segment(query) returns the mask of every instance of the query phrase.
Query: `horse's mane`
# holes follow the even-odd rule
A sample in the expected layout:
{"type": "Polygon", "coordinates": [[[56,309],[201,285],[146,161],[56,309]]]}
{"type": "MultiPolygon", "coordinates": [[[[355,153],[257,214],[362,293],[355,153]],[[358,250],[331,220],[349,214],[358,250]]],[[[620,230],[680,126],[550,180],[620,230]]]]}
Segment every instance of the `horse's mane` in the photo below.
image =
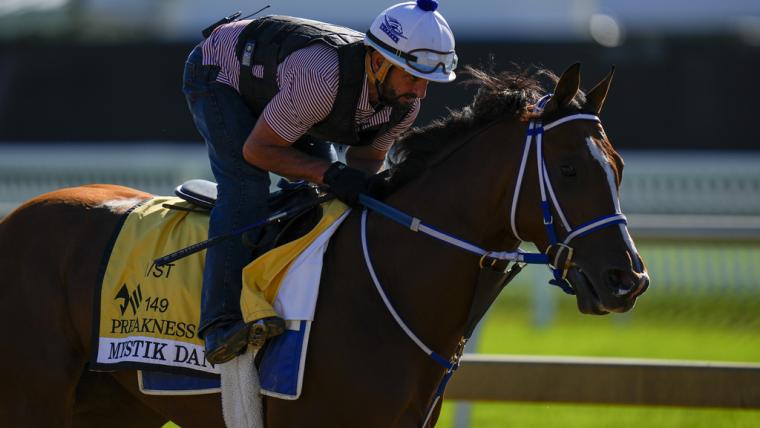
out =
{"type": "Polygon", "coordinates": [[[555,84],[558,78],[551,70],[540,68],[492,73],[468,65],[462,73],[471,77],[462,84],[469,85],[477,85],[478,89],[471,103],[460,110],[450,110],[447,117],[435,120],[428,125],[411,129],[394,145],[392,153],[389,157],[390,174],[382,192],[386,194],[395,190],[419,175],[427,168],[430,160],[434,155],[443,151],[473,129],[507,116],[531,117],[536,115],[531,113],[531,108],[545,92],[539,80],[548,80],[555,84]]]}

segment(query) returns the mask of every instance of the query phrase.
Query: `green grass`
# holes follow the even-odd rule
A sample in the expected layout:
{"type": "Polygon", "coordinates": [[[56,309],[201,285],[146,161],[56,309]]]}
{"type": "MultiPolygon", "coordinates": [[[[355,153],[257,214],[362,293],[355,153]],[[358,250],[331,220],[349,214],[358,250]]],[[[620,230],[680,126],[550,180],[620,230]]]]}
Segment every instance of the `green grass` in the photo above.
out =
{"type": "MultiPolygon", "coordinates": [[[[477,403],[473,406],[470,421],[470,428],[528,428],[551,427],[574,428],[631,428],[654,427],[687,428],[755,428],[760,426],[760,411],[712,409],[692,409],[657,407],[609,406],[567,404],[527,404],[477,403]]],[[[438,428],[453,427],[454,403],[447,403],[437,425],[438,428]]]]}
{"type": "Polygon", "coordinates": [[[750,362],[760,362],[760,304],[741,297],[717,299],[664,299],[649,303],[643,300],[632,314],[613,314],[600,317],[583,315],[578,312],[573,298],[562,296],[551,324],[541,327],[535,326],[532,319],[531,304],[525,296],[515,295],[512,301],[508,292],[495,303],[486,320],[478,340],[478,353],[600,356],[750,362]]]}

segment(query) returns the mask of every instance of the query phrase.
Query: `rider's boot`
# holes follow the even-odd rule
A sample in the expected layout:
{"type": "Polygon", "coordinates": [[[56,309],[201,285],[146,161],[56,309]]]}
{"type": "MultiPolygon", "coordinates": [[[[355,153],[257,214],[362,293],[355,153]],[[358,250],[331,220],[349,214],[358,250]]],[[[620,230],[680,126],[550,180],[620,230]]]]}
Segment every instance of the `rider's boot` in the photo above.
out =
{"type": "Polygon", "coordinates": [[[285,331],[285,321],[278,317],[269,317],[247,323],[240,321],[210,328],[205,334],[206,360],[214,364],[221,364],[229,361],[243,353],[249,344],[253,349],[260,349],[268,339],[281,334],[285,331]]]}

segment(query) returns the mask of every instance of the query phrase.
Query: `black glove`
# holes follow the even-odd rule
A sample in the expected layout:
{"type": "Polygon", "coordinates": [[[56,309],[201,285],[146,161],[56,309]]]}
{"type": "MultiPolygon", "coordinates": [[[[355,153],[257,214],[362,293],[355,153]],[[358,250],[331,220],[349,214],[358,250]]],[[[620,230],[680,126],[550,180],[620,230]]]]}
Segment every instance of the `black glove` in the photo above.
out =
{"type": "Polygon", "coordinates": [[[363,172],[357,169],[349,167],[343,163],[339,162],[333,162],[323,175],[323,182],[330,187],[326,190],[342,201],[351,206],[356,206],[359,204],[358,197],[359,193],[366,193],[368,188],[368,182],[367,175],[363,172]]]}
{"type": "Polygon", "coordinates": [[[376,199],[383,200],[391,193],[390,177],[391,169],[387,169],[369,177],[368,178],[368,185],[366,194],[376,199]]]}

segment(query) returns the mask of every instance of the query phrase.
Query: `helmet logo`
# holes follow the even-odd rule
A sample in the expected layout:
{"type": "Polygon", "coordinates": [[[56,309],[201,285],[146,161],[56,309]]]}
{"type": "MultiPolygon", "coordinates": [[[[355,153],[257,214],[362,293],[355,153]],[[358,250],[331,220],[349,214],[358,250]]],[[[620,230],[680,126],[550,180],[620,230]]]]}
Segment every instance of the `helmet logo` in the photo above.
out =
{"type": "Polygon", "coordinates": [[[403,35],[403,30],[400,22],[392,17],[388,15],[384,15],[384,20],[380,25],[380,29],[391,38],[394,42],[398,43],[399,39],[402,38],[406,39],[407,37],[403,35]]]}

